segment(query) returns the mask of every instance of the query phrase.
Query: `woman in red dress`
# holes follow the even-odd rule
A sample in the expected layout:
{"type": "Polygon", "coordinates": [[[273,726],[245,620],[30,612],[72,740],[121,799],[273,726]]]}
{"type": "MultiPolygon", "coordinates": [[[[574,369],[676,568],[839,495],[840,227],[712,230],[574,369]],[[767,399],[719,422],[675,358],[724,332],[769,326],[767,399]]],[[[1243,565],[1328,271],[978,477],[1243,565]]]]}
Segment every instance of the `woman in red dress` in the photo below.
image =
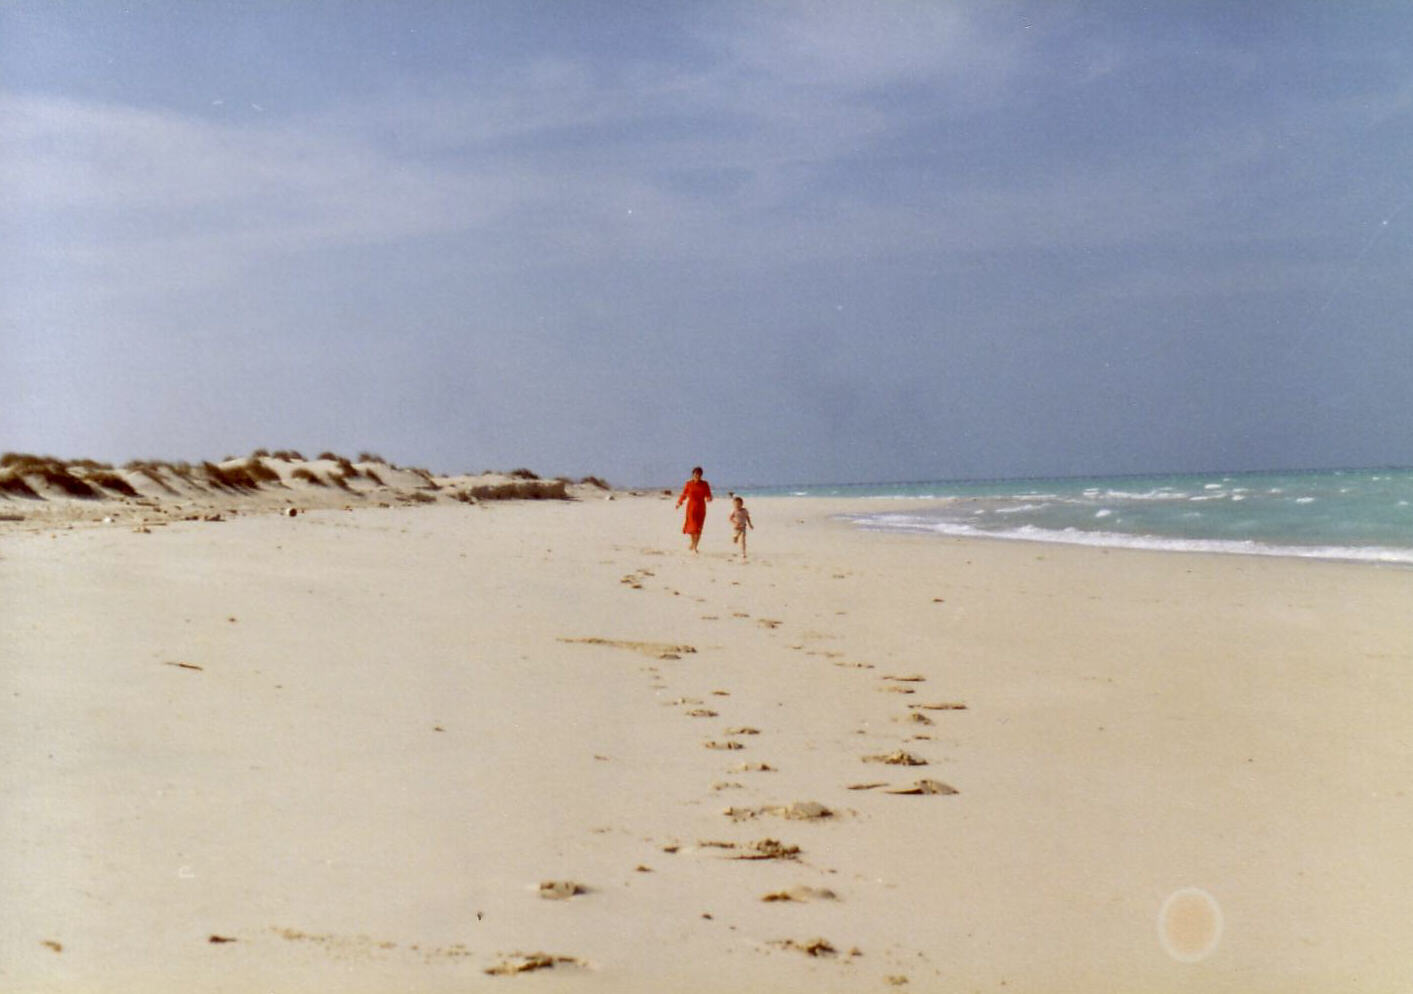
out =
{"type": "Polygon", "coordinates": [[[697,552],[706,513],[706,503],[713,499],[709,483],[702,478],[703,471],[701,467],[694,467],[691,473],[691,478],[685,484],[676,506],[680,507],[686,501],[686,510],[683,533],[690,536],[690,551],[697,552]]]}

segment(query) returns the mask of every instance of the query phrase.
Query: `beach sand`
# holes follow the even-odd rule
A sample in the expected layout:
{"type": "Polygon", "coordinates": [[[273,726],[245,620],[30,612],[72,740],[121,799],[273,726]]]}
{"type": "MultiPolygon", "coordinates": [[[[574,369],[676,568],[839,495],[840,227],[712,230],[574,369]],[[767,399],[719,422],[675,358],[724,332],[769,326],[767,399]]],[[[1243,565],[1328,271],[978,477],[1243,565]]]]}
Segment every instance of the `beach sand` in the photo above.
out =
{"type": "Polygon", "coordinates": [[[618,495],[617,499],[326,509],[171,522],[143,533],[122,522],[25,521],[0,534],[0,990],[22,992],[907,991],[1388,992],[1413,990],[1413,624],[1413,571],[1332,563],[1095,549],[861,532],[829,516],[848,505],[813,499],[754,499],[750,563],[733,559],[722,502],[712,506],[701,556],[688,556],[670,497],[618,495]]]}

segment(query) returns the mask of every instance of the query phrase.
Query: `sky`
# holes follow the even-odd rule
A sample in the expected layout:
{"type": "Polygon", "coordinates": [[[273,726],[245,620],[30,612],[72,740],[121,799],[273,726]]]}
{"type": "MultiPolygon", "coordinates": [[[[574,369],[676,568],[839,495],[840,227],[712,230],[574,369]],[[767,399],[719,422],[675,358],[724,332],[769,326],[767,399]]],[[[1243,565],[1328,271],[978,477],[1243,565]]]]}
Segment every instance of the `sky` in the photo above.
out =
{"type": "Polygon", "coordinates": [[[622,485],[673,485],[698,463],[717,486],[1413,464],[1413,5],[1391,2],[776,2],[663,4],[636,0],[305,2],[0,0],[0,449],[110,460],[215,458],[260,447],[379,454],[444,473],[527,466],[546,474],[596,474],[622,485]]]}

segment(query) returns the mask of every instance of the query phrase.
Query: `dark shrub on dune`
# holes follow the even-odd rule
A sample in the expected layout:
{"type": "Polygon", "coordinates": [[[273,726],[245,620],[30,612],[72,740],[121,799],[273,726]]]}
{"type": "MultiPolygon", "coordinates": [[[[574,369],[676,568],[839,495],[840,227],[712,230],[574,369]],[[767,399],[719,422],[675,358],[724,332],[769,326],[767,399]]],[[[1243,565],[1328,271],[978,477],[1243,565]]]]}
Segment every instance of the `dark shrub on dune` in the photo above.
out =
{"type": "Polygon", "coordinates": [[[207,480],[214,485],[223,489],[238,490],[252,490],[259,489],[259,484],[243,466],[238,466],[227,468],[208,462],[202,462],[202,470],[207,480]]]}
{"type": "Polygon", "coordinates": [[[37,473],[45,483],[60,490],[68,496],[84,499],[97,499],[101,494],[89,484],[81,479],[72,475],[61,464],[55,463],[44,466],[37,473]]]}
{"type": "Polygon", "coordinates": [[[470,495],[479,500],[535,499],[568,499],[566,484],[559,480],[545,481],[536,479],[532,481],[519,481],[508,483],[477,485],[469,489],[470,495]]]}
{"type": "Polygon", "coordinates": [[[272,453],[272,458],[287,462],[299,461],[301,462],[305,461],[303,456],[297,450],[279,450],[272,453]]]}
{"type": "Polygon", "coordinates": [[[166,480],[161,474],[163,464],[151,461],[134,460],[127,463],[124,468],[130,471],[138,473],[152,481],[168,493],[173,494],[178,493],[166,480]]]}
{"type": "Polygon", "coordinates": [[[330,451],[324,451],[317,456],[317,460],[325,460],[337,462],[341,461],[343,458],[330,451]]]}
{"type": "Polygon", "coordinates": [[[0,473],[0,495],[8,497],[20,497],[30,499],[40,499],[40,495],[24,480],[23,476],[18,473],[8,471],[0,473]]]}
{"type": "MultiPolygon", "coordinates": [[[[99,492],[83,480],[71,474],[64,462],[50,457],[44,457],[23,453],[7,453],[0,457],[0,467],[6,468],[16,477],[27,475],[37,476],[46,484],[57,489],[70,496],[86,499],[93,499],[100,496],[99,492]]],[[[15,489],[11,492],[20,493],[19,487],[29,485],[21,478],[18,484],[11,484],[15,489]]]]}
{"type": "Polygon", "coordinates": [[[430,494],[420,491],[416,491],[407,494],[401,495],[401,499],[409,502],[418,503],[435,503],[437,498],[430,494]]]}
{"type": "Polygon", "coordinates": [[[317,486],[327,486],[327,483],[322,478],[306,467],[298,467],[293,471],[292,476],[295,479],[301,480],[317,486]]]}
{"type": "Polygon", "coordinates": [[[336,460],[339,472],[346,478],[358,478],[362,473],[354,466],[352,462],[343,457],[338,457],[336,460]]]}
{"type": "Polygon", "coordinates": [[[358,453],[358,462],[386,464],[386,460],[380,455],[365,451],[358,453]]]}
{"type": "Polygon", "coordinates": [[[251,458],[257,459],[270,457],[270,452],[263,448],[258,448],[251,453],[251,458]]]}
{"type": "Polygon", "coordinates": [[[140,496],[136,489],[121,476],[114,472],[101,470],[89,474],[87,478],[89,482],[96,484],[106,490],[112,491],[126,496],[135,497],[140,496]]]}
{"type": "Polygon", "coordinates": [[[280,474],[264,464],[260,458],[253,456],[246,459],[242,465],[245,472],[257,483],[268,483],[281,484],[280,474]]]}
{"type": "Polygon", "coordinates": [[[530,480],[537,480],[541,478],[535,473],[527,468],[522,467],[510,471],[507,475],[515,479],[530,480]]]}
{"type": "Polygon", "coordinates": [[[613,488],[605,481],[598,477],[590,475],[579,479],[581,484],[591,485],[604,490],[609,490],[613,488]]]}
{"type": "Polygon", "coordinates": [[[407,471],[415,474],[423,479],[424,483],[421,489],[432,490],[437,490],[441,489],[440,485],[436,483],[430,471],[424,468],[410,467],[407,471]]]}
{"type": "Polygon", "coordinates": [[[112,464],[99,462],[91,459],[70,460],[67,465],[68,468],[78,468],[90,471],[109,470],[113,469],[112,464]]]}
{"type": "Polygon", "coordinates": [[[383,486],[384,482],[380,476],[372,469],[364,470],[364,476],[372,483],[379,486],[383,486]]]}

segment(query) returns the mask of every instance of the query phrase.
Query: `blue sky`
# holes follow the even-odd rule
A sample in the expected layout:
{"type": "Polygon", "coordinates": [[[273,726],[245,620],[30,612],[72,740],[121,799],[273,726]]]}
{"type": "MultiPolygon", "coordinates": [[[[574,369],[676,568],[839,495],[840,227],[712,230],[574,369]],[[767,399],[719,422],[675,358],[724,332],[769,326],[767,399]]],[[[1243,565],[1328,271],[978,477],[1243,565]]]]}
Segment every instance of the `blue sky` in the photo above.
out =
{"type": "Polygon", "coordinates": [[[624,484],[675,483],[697,462],[717,485],[1413,463],[1413,113],[1413,8],[1397,3],[700,3],[592,2],[96,3],[0,2],[0,448],[112,459],[213,457],[264,446],[373,451],[447,472],[528,465],[546,473],[597,473],[624,484]]]}

